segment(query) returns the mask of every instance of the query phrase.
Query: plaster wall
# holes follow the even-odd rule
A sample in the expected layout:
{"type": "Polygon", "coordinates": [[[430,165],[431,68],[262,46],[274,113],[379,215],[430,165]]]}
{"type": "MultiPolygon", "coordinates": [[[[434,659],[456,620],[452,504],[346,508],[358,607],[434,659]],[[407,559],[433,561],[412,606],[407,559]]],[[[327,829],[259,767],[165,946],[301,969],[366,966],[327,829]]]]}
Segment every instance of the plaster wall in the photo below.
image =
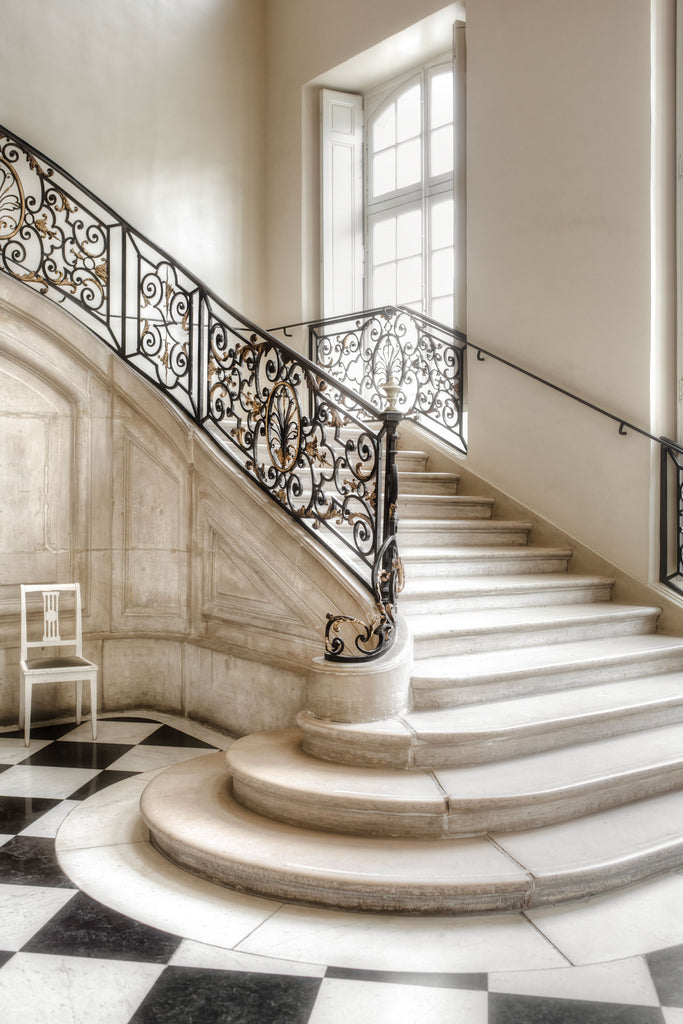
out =
{"type": "Polygon", "coordinates": [[[263,66],[264,21],[262,0],[100,0],[59,0],[3,0],[0,39],[0,123],[46,153],[155,243],[162,246],[231,305],[258,322],[263,312],[263,121],[265,100],[263,66]]]}
{"type": "MultiPolygon", "coordinates": [[[[368,616],[371,600],[277,507],[150,386],[65,313],[25,287],[0,274],[0,478],[4,495],[0,536],[0,725],[16,722],[18,707],[19,583],[80,581],[83,593],[85,653],[100,665],[101,708],[105,711],[141,707],[182,714],[237,734],[292,724],[306,702],[307,675],[313,659],[322,655],[326,611],[368,616]]],[[[73,713],[73,687],[37,687],[34,696],[34,720],[73,713]]]]}

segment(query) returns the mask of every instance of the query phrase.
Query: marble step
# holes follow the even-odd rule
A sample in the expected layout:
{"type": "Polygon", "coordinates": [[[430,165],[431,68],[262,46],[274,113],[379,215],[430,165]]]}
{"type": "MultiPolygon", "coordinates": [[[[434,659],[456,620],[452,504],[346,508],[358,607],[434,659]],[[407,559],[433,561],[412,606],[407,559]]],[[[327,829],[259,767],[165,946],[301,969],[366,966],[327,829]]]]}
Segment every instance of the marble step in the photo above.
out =
{"type": "Polygon", "coordinates": [[[426,472],[428,461],[428,454],[422,451],[400,450],[396,454],[396,464],[400,475],[403,471],[414,473],[426,472]]]}
{"type": "Polygon", "coordinates": [[[447,838],[542,827],[673,790],[683,785],[683,725],[676,724],[495,762],[461,767],[403,770],[343,765],[314,758],[303,751],[301,730],[293,729],[253,734],[236,741],[227,754],[236,799],[250,810],[288,824],[356,835],[447,838]]]}
{"type": "Polygon", "coordinates": [[[479,608],[496,608],[553,604],[610,601],[614,579],[606,577],[571,575],[564,573],[472,577],[434,578],[429,576],[413,578],[409,571],[406,584],[400,598],[401,611],[408,612],[440,613],[479,608]]]}
{"type": "Polygon", "coordinates": [[[456,495],[459,484],[459,476],[453,473],[424,471],[420,472],[414,472],[407,470],[399,470],[399,493],[414,494],[456,495]]]}
{"type": "Polygon", "coordinates": [[[517,574],[565,572],[572,553],[570,548],[564,547],[552,548],[520,545],[512,547],[501,546],[463,547],[459,548],[438,546],[430,547],[419,547],[406,542],[403,531],[399,530],[401,556],[406,570],[406,576],[410,580],[425,576],[431,579],[436,577],[445,579],[454,576],[513,575],[517,574]]]}
{"type": "Polygon", "coordinates": [[[493,511],[494,499],[466,495],[420,494],[404,493],[400,490],[398,505],[400,523],[406,524],[406,520],[452,520],[491,519],[493,511]]]}
{"type": "Polygon", "coordinates": [[[671,793],[544,828],[458,840],[380,839],[322,832],[272,821],[241,806],[234,797],[223,754],[209,754],[172,766],[156,776],[143,791],[140,808],[154,845],[173,862],[195,874],[236,889],[277,900],[290,900],[332,908],[384,912],[452,914],[515,911],[586,898],[626,886],[683,864],[683,793],[671,793]]]}
{"type": "Polygon", "coordinates": [[[660,609],[656,608],[603,602],[574,605],[558,605],[522,608],[486,609],[448,614],[406,614],[413,636],[415,658],[451,654],[465,655],[479,652],[560,643],[583,639],[655,632],[660,609]]]}
{"type": "Polygon", "coordinates": [[[651,633],[585,640],[456,656],[435,657],[416,660],[411,677],[411,694],[414,708],[444,708],[505,699],[566,688],[683,670],[683,638],[651,633]]]}
{"type": "Polygon", "coordinates": [[[501,520],[454,520],[441,518],[427,521],[411,520],[400,520],[398,531],[399,544],[401,548],[413,546],[425,547],[466,546],[494,546],[527,545],[532,523],[501,520]]]}
{"type": "Polygon", "coordinates": [[[636,678],[487,703],[433,710],[412,710],[391,719],[366,723],[346,724],[317,718],[308,712],[299,714],[298,723],[303,733],[303,748],[309,755],[338,763],[398,768],[451,767],[505,759],[672,723],[683,721],[683,671],[674,673],[636,678]]]}

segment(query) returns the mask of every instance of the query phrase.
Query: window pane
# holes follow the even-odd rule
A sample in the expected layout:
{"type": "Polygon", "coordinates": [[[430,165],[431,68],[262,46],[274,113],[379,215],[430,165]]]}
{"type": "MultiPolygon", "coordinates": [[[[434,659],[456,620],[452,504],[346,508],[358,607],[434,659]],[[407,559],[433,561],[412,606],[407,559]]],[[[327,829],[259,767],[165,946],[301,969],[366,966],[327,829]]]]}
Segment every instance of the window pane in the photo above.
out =
{"type": "Polygon", "coordinates": [[[397,110],[397,141],[404,141],[420,135],[421,131],[421,85],[417,83],[398,97],[396,102],[397,110]]]}
{"type": "Polygon", "coordinates": [[[454,212],[453,197],[448,197],[432,201],[431,208],[431,248],[434,250],[453,245],[454,239],[454,212]]]}
{"type": "Polygon", "coordinates": [[[396,149],[396,188],[403,188],[420,182],[422,176],[421,169],[421,142],[419,138],[401,144],[396,149]]]}
{"type": "Polygon", "coordinates": [[[372,168],[373,180],[372,192],[375,197],[386,193],[392,191],[396,188],[396,151],[393,149],[389,149],[373,157],[373,164],[372,168]]]}
{"type": "Polygon", "coordinates": [[[453,122],[453,80],[452,71],[447,70],[431,76],[430,84],[430,127],[433,128],[453,122]]]}
{"type": "Polygon", "coordinates": [[[449,125],[437,129],[431,133],[430,144],[430,173],[431,177],[452,172],[453,168],[453,125],[449,125]]]}
{"type": "Polygon", "coordinates": [[[396,304],[395,263],[390,263],[373,269],[372,282],[372,306],[392,305],[396,304]]]}
{"type": "Polygon", "coordinates": [[[431,306],[431,316],[436,320],[448,326],[453,326],[453,295],[441,297],[433,300],[431,306]]]}
{"type": "Polygon", "coordinates": [[[379,115],[373,122],[372,131],[372,140],[371,144],[373,153],[386,148],[395,144],[396,140],[396,118],[395,103],[391,102],[379,115]]]}
{"type": "Polygon", "coordinates": [[[390,262],[396,258],[396,218],[392,216],[383,220],[376,220],[373,225],[372,244],[372,260],[374,265],[390,262]]]}
{"type": "Polygon", "coordinates": [[[420,254],[422,250],[422,213],[420,209],[415,209],[399,215],[397,219],[397,226],[396,253],[399,258],[420,254]]]}
{"type": "Polygon", "coordinates": [[[431,261],[431,296],[441,296],[453,293],[454,287],[454,261],[452,248],[446,248],[433,253],[431,261]]]}
{"type": "Polygon", "coordinates": [[[422,293],[422,256],[418,256],[400,261],[397,265],[397,300],[400,305],[420,301],[422,293]]]}

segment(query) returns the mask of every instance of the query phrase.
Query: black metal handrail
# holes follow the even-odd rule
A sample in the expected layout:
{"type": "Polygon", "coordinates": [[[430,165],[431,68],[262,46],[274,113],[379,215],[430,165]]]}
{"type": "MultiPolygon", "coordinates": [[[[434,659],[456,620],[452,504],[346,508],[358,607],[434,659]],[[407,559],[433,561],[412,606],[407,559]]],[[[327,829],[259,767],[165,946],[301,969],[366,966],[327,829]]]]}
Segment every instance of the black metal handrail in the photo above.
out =
{"type": "Polygon", "coordinates": [[[380,411],[330,374],[231,308],[173,258],[142,235],[60,167],[0,125],[0,270],[63,307],[118,355],[176,404],[241,470],[319,542],[325,545],[374,595],[378,612],[369,625],[343,615],[328,615],[325,654],[333,660],[375,657],[387,649],[394,637],[396,597],[401,571],[396,545],[395,440],[397,416],[380,411]]]}

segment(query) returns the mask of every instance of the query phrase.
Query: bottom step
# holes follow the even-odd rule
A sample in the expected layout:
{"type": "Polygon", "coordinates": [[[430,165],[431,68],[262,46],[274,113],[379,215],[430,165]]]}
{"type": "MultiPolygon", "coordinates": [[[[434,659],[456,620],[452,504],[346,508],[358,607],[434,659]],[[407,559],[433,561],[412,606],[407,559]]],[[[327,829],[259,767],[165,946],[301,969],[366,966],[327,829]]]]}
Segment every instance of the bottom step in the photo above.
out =
{"type": "Polygon", "coordinates": [[[327,833],[285,825],[251,812],[235,801],[223,753],[200,757],[172,766],[154,778],[142,794],[141,809],[155,846],[170,860],[193,873],[239,890],[267,897],[335,908],[383,912],[459,914],[513,911],[585,898],[617,889],[683,865],[683,793],[671,793],[557,825],[511,834],[496,834],[467,839],[377,839],[327,833]]]}

